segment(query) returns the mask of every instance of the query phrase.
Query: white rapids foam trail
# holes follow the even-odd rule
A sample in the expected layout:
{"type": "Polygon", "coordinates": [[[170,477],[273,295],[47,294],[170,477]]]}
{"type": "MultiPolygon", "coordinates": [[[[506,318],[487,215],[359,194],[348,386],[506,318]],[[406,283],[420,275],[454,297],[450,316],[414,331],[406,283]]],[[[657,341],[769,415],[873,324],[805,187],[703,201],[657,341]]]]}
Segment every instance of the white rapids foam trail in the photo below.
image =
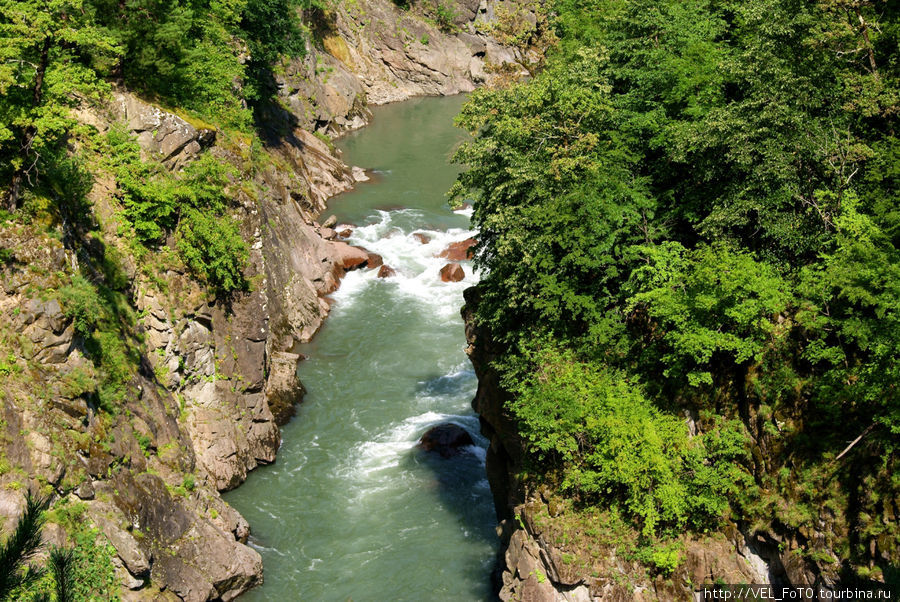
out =
{"type": "Polygon", "coordinates": [[[454,213],[465,216],[471,218],[474,211],[473,207],[470,206],[468,207],[454,210],[454,213]]]}
{"type": "Polygon", "coordinates": [[[482,463],[484,463],[486,451],[483,446],[487,443],[478,432],[478,417],[442,413],[430,411],[407,418],[374,440],[361,443],[356,449],[351,466],[341,472],[357,483],[363,482],[368,479],[382,485],[378,472],[399,466],[404,455],[414,448],[421,436],[429,427],[448,422],[454,423],[466,429],[476,442],[482,444],[470,446],[466,449],[482,463]]]}
{"type": "MultiPolygon", "coordinates": [[[[476,231],[459,228],[453,228],[446,231],[418,229],[407,232],[393,224],[393,214],[411,210],[401,210],[396,212],[379,211],[379,222],[355,228],[347,242],[363,247],[382,256],[384,263],[396,271],[396,275],[384,280],[397,287],[397,293],[429,306],[434,315],[446,319],[457,319],[462,291],[478,282],[478,277],[469,261],[461,262],[466,277],[461,282],[443,282],[440,277],[440,269],[448,263],[448,259],[437,257],[451,243],[464,240],[475,235],[476,231]],[[413,234],[423,234],[430,240],[424,245],[413,234]]],[[[353,303],[359,292],[377,280],[377,270],[357,270],[346,275],[339,288],[333,295],[334,299],[345,306],[353,303]]]]}
{"type": "MultiPolygon", "coordinates": [[[[337,307],[349,308],[368,286],[382,285],[395,287],[395,294],[426,308],[431,315],[443,322],[458,322],[463,290],[477,283],[478,277],[469,261],[460,262],[465,272],[464,280],[454,283],[442,282],[439,271],[449,260],[436,256],[451,244],[477,235],[476,230],[453,228],[446,231],[425,229],[405,229],[396,222],[415,223],[418,211],[405,209],[393,211],[378,211],[375,222],[354,228],[347,242],[381,255],[385,264],[396,271],[396,275],[386,279],[377,279],[377,270],[358,270],[348,273],[333,296],[337,307]],[[414,234],[424,235],[428,240],[424,245],[414,234]]],[[[336,474],[354,484],[354,502],[403,483],[391,485],[383,471],[397,468],[429,427],[442,423],[451,422],[463,427],[471,434],[476,444],[466,449],[479,463],[484,464],[487,441],[480,435],[477,416],[456,413],[465,411],[469,399],[455,400],[459,395],[459,380],[475,382],[474,371],[465,359],[435,381],[418,383],[424,388],[416,394],[413,406],[425,411],[389,426],[384,432],[370,435],[370,439],[359,444],[336,474]]],[[[471,214],[471,209],[458,211],[466,216],[471,214]]]]}

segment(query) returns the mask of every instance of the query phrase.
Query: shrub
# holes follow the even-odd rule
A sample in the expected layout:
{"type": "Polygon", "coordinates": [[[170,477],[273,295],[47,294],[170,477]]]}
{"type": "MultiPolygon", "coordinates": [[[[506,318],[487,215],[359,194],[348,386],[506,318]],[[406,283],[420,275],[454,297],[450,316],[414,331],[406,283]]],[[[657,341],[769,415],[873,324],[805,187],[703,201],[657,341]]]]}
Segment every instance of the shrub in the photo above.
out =
{"type": "Polygon", "coordinates": [[[246,289],[247,282],[243,275],[243,269],[249,259],[249,249],[241,237],[235,220],[225,217],[214,217],[196,210],[189,210],[179,224],[176,236],[176,246],[182,258],[191,270],[202,277],[217,291],[224,292],[246,289]]]}
{"type": "Polygon", "coordinates": [[[245,289],[247,285],[243,272],[249,257],[249,251],[234,220],[223,215],[227,206],[225,187],[234,169],[207,152],[176,176],[170,173],[158,163],[141,161],[138,145],[129,134],[115,127],[107,136],[107,142],[115,158],[110,161],[120,188],[126,217],[140,243],[147,246],[160,245],[168,233],[176,232],[176,249],[187,267],[220,294],[245,289]]]}
{"type": "Polygon", "coordinates": [[[438,27],[442,31],[446,33],[452,33],[458,30],[458,28],[454,22],[457,16],[456,11],[450,6],[444,3],[439,0],[435,0],[434,7],[434,17],[438,27]]]}
{"type": "Polygon", "coordinates": [[[98,293],[96,288],[80,274],[75,274],[71,279],[70,283],[59,290],[58,297],[65,315],[72,320],[76,331],[83,336],[89,335],[104,317],[103,302],[98,293]]]}
{"type": "Polygon", "coordinates": [[[644,536],[655,536],[663,530],[680,530],[689,525],[702,528],[714,525],[728,507],[728,495],[738,486],[741,474],[734,461],[744,455],[743,431],[733,425],[714,437],[689,437],[684,421],[679,417],[660,411],[646,397],[639,383],[624,374],[578,358],[573,352],[546,345],[525,348],[526,363],[506,368],[503,384],[515,395],[509,406],[519,421],[519,428],[536,463],[561,471],[563,488],[592,504],[604,500],[620,503],[631,516],[639,522],[644,536]]]}

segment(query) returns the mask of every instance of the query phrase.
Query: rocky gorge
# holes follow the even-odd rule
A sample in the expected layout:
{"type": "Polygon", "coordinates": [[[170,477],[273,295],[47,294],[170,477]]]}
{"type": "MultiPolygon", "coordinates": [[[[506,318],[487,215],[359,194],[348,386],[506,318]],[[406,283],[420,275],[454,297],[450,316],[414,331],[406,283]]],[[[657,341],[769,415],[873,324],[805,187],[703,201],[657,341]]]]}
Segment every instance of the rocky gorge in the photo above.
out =
{"type": "MultiPolygon", "coordinates": [[[[303,57],[282,61],[270,70],[275,101],[256,108],[256,137],[217,127],[113,79],[102,96],[71,99],[79,130],[67,139],[66,154],[88,157],[89,183],[74,170],[63,175],[67,185],[84,192],[87,220],[72,220],[66,211],[45,211],[64,191],[31,196],[19,216],[0,212],[0,514],[5,534],[23,513],[27,492],[53,499],[42,535],[47,546],[74,546],[95,556],[92,586],[125,600],[231,600],[261,585],[266,563],[279,553],[248,539],[267,507],[230,504],[240,496],[269,496],[296,515],[310,510],[290,492],[265,490],[280,478],[301,482],[307,450],[324,448],[308,430],[300,445],[282,447],[282,433],[307,391],[297,368],[330,313],[337,320],[339,302],[356,303],[345,290],[357,287],[397,312],[392,319],[421,326],[420,317],[458,328],[458,296],[477,279],[468,263],[478,245],[467,224],[448,219],[443,191],[428,211],[408,210],[397,197],[366,208],[369,223],[339,224],[327,202],[367,180],[385,178],[348,163],[332,141],[370,123],[373,107],[421,96],[448,96],[473,90],[513,71],[535,73],[495,31],[497,21],[530,23],[538,18],[516,0],[450,0],[444,3],[349,0],[297,13],[309,37],[303,57]],[[207,286],[177,253],[180,236],[170,227],[152,249],[136,243],[125,215],[129,200],[120,179],[88,141],[102,136],[127,138],[167,177],[187,172],[211,156],[226,167],[227,213],[247,245],[246,287],[227,295],[207,286]],[[110,408],[103,378],[117,382],[116,405],[110,408]],[[250,471],[274,463],[254,473],[272,476],[261,486],[250,471]]],[[[309,416],[335,429],[365,431],[354,452],[385,452],[339,468],[360,486],[349,496],[343,483],[303,520],[357,525],[364,513],[375,515],[374,546],[389,561],[392,544],[421,543],[436,533],[433,508],[420,509],[415,530],[394,529],[410,539],[383,544],[371,492],[383,492],[383,471],[396,469],[409,500],[426,494],[450,503],[442,534],[459,537],[472,552],[455,573],[485,582],[496,542],[489,526],[473,525],[471,491],[492,494],[502,549],[495,566],[495,588],[502,600],[687,600],[704,583],[768,583],[830,587],[841,580],[839,560],[851,541],[867,565],[861,574],[885,581],[879,565],[896,565],[896,499],[869,497],[866,487],[885,492],[889,466],[831,505],[808,502],[836,483],[822,481],[801,492],[790,465],[778,465],[778,434],[803,424],[805,409],[773,409],[747,394],[757,375],[746,368],[723,377],[726,386],[737,385],[736,414],[748,431],[748,461],[757,475],[784,472],[788,491],[770,497],[754,521],[724,514],[714,528],[676,535],[662,547],[639,546],[642,535],[618,516],[564,497],[560,488],[536,479],[494,362],[504,351],[474,318],[483,292],[476,286],[466,289],[463,316],[470,369],[423,346],[415,359],[430,371],[406,374],[413,404],[398,411],[388,431],[362,423],[361,415],[387,412],[375,404],[319,411],[309,416]],[[453,404],[474,378],[478,379],[472,417],[453,404]],[[466,479],[445,469],[453,462],[468,463],[466,479]],[[873,504],[847,513],[841,508],[868,498],[873,504]],[[331,499],[348,503],[343,521],[331,499]],[[861,520],[888,526],[863,532],[861,520]],[[421,479],[418,489],[407,484],[409,474],[421,479]]],[[[390,371],[365,359],[368,379],[343,393],[356,396],[378,377],[396,399],[405,394],[390,371]]],[[[693,439],[709,420],[675,398],[673,418],[693,439]]],[[[347,572],[346,565],[322,578],[321,557],[309,553],[307,571],[319,570],[314,590],[323,598],[347,572]]],[[[323,354],[343,358],[354,372],[354,333],[323,347],[323,354]]],[[[467,588],[443,578],[444,596],[485,598],[486,583],[467,588]]],[[[420,570],[439,580],[447,562],[419,553],[420,570]]],[[[363,346],[373,350],[398,329],[382,322],[363,346]]],[[[334,374],[321,363],[306,384],[334,385],[334,374]]],[[[282,524],[302,517],[272,517],[271,532],[297,540],[282,524]]],[[[350,319],[387,322],[387,313],[357,309],[350,319]]],[[[772,316],[774,333],[791,327],[792,317],[779,311],[772,316]]],[[[870,425],[832,461],[836,463],[874,428],[870,425]]],[[[380,510],[412,515],[411,502],[380,510]]],[[[355,554],[353,534],[344,530],[340,541],[355,554]]],[[[415,363],[398,353],[392,371],[415,363]]],[[[264,587],[248,595],[257,600],[271,596],[264,587]]],[[[460,344],[445,332],[447,349],[460,344]]],[[[289,578],[277,586],[292,592],[289,578]]],[[[584,145],[596,147],[593,131],[584,145]]]]}
{"type": "MultiPolygon", "coordinates": [[[[369,106],[427,94],[452,94],[471,90],[486,80],[485,64],[502,62],[510,55],[478,27],[492,18],[494,2],[459,2],[449,34],[420,13],[403,11],[385,0],[366,0],[337,8],[323,25],[319,45],[310,43],[305,57],[287,64],[277,80],[281,107],[270,114],[266,168],[239,170],[231,186],[232,212],[251,251],[246,275],[251,289],[225,300],[213,295],[165,257],[138,255],[122,233],[115,178],[99,170],[88,195],[95,227],[88,231],[62,222],[55,235],[45,224],[3,223],[0,240],[3,253],[0,336],[7,354],[0,365],[3,421],[0,509],[7,529],[23,511],[26,490],[53,497],[56,501],[43,537],[50,544],[67,544],[86,530],[110,550],[115,586],[123,600],[230,600],[261,582],[263,569],[259,554],[246,544],[251,526],[218,495],[241,484],[255,466],[275,461],[280,442],[279,426],[289,420],[305,389],[295,374],[299,357],[293,346],[312,339],[330,310],[324,297],[335,290],[344,272],[370,260],[338,238],[328,222],[317,222],[327,200],[365,177],[362,170],[345,165],[323,138],[366,125],[369,106]],[[125,303],[113,312],[137,368],[127,376],[127,403],[113,415],[98,408],[95,367],[76,319],[56,297],[71,274],[81,271],[99,282],[113,280],[125,303]]],[[[101,102],[83,102],[75,114],[82,125],[101,133],[118,126],[135,136],[143,152],[176,172],[207,152],[239,166],[255,151],[242,139],[226,139],[213,128],[151,102],[120,86],[101,102]]]]}

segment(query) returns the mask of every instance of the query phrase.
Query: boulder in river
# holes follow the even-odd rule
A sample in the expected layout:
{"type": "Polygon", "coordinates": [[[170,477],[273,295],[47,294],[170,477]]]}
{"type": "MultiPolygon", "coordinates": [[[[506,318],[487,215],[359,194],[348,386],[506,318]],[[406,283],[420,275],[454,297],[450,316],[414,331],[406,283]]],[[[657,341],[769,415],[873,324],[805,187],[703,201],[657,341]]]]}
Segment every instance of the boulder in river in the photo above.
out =
{"type": "Polygon", "coordinates": [[[377,276],[379,278],[385,278],[392,277],[396,275],[396,271],[391,267],[386,265],[382,265],[379,269],[377,276]]]}
{"type": "Polygon", "coordinates": [[[427,431],[419,440],[418,447],[426,451],[438,453],[445,458],[451,457],[460,453],[462,448],[474,445],[472,438],[464,428],[452,423],[447,423],[433,427],[427,431]]]}
{"type": "Polygon", "coordinates": [[[383,265],[383,260],[382,256],[376,253],[368,252],[367,267],[371,269],[377,268],[383,265]]]}
{"type": "Polygon", "coordinates": [[[338,236],[345,239],[350,237],[352,234],[352,229],[350,228],[346,228],[338,232],[338,236]]]}
{"type": "Polygon", "coordinates": [[[331,242],[332,248],[336,259],[335,264],[340,266],[347,270],[351,270],[359,267],[368,261],[368,252],[363,249],[349,245],[343,242],[331,242]]]}
{"type": "Polygon", "coordinates": [[[458,282],[463,280],[465,276],[465,273],[462,267],[455,261],[444,266],[440,271],[441,280],[444,282],[458,282]]]}
{"type": "Polygon", "coordinates": [[[411,235],[419,242],[424,245],[430,242],[431,238],[423,233],[416,232],[411,235]]]}
{"type": "Polygon", "coordinates": [[[478,241],[471,237],[464,240],[451,243],[442,251],[436,257],[445,258],[454,262],[472,259],[474,255],[472,248],[478,241]]]}

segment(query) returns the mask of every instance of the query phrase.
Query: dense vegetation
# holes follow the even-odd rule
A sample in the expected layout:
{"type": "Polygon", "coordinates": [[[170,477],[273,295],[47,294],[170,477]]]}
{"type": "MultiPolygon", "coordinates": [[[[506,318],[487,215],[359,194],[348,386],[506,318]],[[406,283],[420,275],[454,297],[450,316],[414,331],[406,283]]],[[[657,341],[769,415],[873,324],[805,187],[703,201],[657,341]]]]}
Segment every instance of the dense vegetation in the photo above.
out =
{"type": "Polygon", "coordinates": [[[90,223],[90,208],[83,200],[92,183],[87,168],[72,159],[69,149],[75,141],[86,159],[94,152],[113,159],[101,167],[113,172],[121,190],[126,215],[138,242],[151,249],[165,244],[166,235],[176,233],[176,248],[184,264],[220,294],[247,287],[242,275],[249,251],[226,213],[227,167],[208,156],[182,176],[172,176],[158,163],[142,161],[136,144],[116,130],[103,141],[79,126],[71,108],[103,99],[113,83],[120,83],[163,105],[173,106],[219,129],[253,135],[253,108],[269,105],[274,89],[271,68],[283,56],[297,56],[304,52],[305,37],[298,11],[324,7],[321,3],[249,0],[154,2],[145,1],[69,0],[36,3],[31,0],[0,1],[0,189],[4,208],[12,213],[35,196],[53,200],[67,221],[90,223]]]}
{"type": "Polygon", "coordinates": [[[481,233],[475,262],[485,271],[476,318],[507,350],[499,365],[521,433],[529,446],[531,476],[547,481],[584,506],[616,507],[629,517],[650,545],[691,529],[713,529],[724,519],[783,535],[825,524],[802,552],[839,563],[845,577],[895,578],[900,532],[888,516],[900,490],[897,441],[900,434],[900,214],[897,210],[900,156],[900,5],[880,0],[756,1],[556,0],[551,11],[557,45],[535,77],[506,88],[475,92],[458,120],[475,138],[458,152],[457,160],[468,165],[453,191],[458,198],[475,197],[474,222],[481,233]],[[685,411],[700,432],[689,437],[685,411]]]}
{"type": "MultiPolygon", "coordinates": [[[[150,377],[144,337],[134,305],[138,287],[156,287],[167,294],[166,270],[190,274],[207,293],[224,301],[251,288],[246,276],[250,251],[237,218],[245,208],[233,199],[256,198],[252,176],[270,157],[262,149],[258,110],[275,105],[273,71],[284,57],[301,56],[307,44],[302,12],[325,7],[320,2],[301,0],[0,0],[0,268],[11,283],[24,273],[31,275],[18,290],[27,300],[55,301],[74,327],[73,357],[80,360],[62,368],[35,360],[31,341],[13,327],[21,308],[12,306],[0,332],[0,397],[7,412],[0,421],[0,434],[7,445],[24,444],[28,430],[9,415],[38,413],[51,415],[37,430],[52,442],[54,461],[61,464],[60,480],[50,483],[30,465],[0,454],[0,474],[7,492],[39,489],[55,506],[30,500],[24,518],[0,546],[0,600],[116,600],[120,585],[112,561],[116,552],[87,520],[87,506],[67,495],[87,476],[75,451],[110,453],[110,444],[129,440],[110,426],[130,422],[138,403],[147,408],[139,373],[150,377]],[[140,146],[124,124],[108,124],[113,91],[125,91],[177,115],[202,132],[201,143],[217,138],[219,145],[197,151],[186,164],[174,164],[140,146]],[[44,519],[64,527],[68,550],[50,550],[47,562],[36,561],[44,519]],[[62,399],[86,403],[87,418],[77,427],[56,420],[51,404],[62,399]],[[45,263],[22,259],[28,251],[48,246],[45,263]]],[[[145,456],[150,456],[150,438],[140,434],[135,440],[145,456]]],[[[132,468],[126,453],[106,473],[132,468]]],[[[194,476],[188,473],[175,492],[194,489],[194,476]]]]}

